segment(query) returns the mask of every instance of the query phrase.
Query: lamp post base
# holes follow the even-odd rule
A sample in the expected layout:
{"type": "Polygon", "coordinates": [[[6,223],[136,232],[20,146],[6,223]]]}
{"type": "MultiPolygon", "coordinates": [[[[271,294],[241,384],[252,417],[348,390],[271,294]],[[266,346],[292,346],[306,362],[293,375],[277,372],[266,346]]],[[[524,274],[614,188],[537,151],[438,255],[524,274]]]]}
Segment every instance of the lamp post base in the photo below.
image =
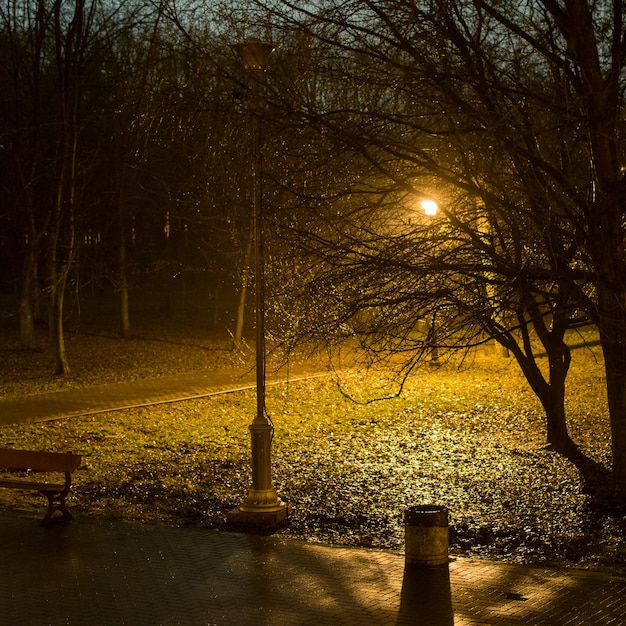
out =
{"type": "Polygon", "coordinates": [[[276,496],[275,490],[271,490],[274,494],[274,502],[264,504],[254,503],[250,500],[260,494],[254,494],[254,490],[251,490],[250,494],[240,506],[232,510],[227,513],[227,523],[235,525],[247,525],[276,526],[283,522],[289,514],[291,509],[290,505],[283,502],[276,496]]]}
{"type": "Polygon", "coordinates": [[[227,513],[227,521],[231,524],[248,525],[275,526],[282,522],[290,512],[290,506],[284,503],[278,496],[276,489],[272,486],[271,467],[271,446],[273,431],[272,426],[267,422],[256,420],[250,425],[252,456],[252,484],[247,496],[239,506],[227,513]]]}

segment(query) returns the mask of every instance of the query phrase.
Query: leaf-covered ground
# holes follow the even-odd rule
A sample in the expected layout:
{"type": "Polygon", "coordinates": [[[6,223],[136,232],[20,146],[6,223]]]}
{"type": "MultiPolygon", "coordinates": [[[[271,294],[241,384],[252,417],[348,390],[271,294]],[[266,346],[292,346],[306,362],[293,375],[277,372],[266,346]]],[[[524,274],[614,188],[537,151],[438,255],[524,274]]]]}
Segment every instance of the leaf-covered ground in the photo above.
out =
{"type": "MultiPolygon", "coordinates": [[[[266,405],[275,426],[274,451],[275,484],[282,499],[291,503],[292,513],[279,534],[316,541],[402,550],[404,543],[403,510],[414,504],[442,504],[450,510],[451,552],[524,562],[563,562],[587,566],[626,567],[625,512],[604,500],[610,447],[603,374],[598,349],[576,349],[568,386],[568,414],[571,433],[591,462],[582,470],[546,447],[542,409],[511,361],[487,346],[462,365],[451,362],[435,368],[426,365],[409,380],[399,398],[365,404],[380,392],[394,391],[383,372],[345,370],[340,373],[341,392],[333,376],[269,387],[266,405]]],[[[83,454],[83,465],[77,473],[71,506],[77,516],[104,516],[154,524],[224,528],[226,512],[241,502],[250,484],[248,426],[255,412],[254,392],[245,391],[203,399],[28,425],[11,425],[0,428],[0,446],[70,450],[83,454]]],[[[235,357],[223,348],[192,335],[119,340],[112,335],[80,334],[70,336],[68,343],[75,373],[65,381],[52,377],[46,353],[21,353],[13,343],[2,349],[0,368],[2,396],[231,365],[235,357]]],[[[41,516],[44,503],[40,495],[0,491],[0,505],[41,516]]]]}

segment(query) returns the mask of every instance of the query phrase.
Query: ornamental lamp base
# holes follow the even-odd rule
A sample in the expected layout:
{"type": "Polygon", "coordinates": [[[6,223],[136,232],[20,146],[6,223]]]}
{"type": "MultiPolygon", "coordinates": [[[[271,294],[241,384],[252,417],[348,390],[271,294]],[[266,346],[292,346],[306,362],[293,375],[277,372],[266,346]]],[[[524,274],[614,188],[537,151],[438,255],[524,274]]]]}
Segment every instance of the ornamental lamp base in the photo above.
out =
{"type": "Polygon", "coordinates": [[[232,510],[227,513],[227,522],[232,525],[249,526],[261,526],[268,527],[277,526],[285,520],[290,513],[291,508],[290,505],[281,502],[279,506],[268,508],[261,507],[256,509],[242,505],[232,510]]]}
{"type": "Polygon", "coordinates": [[[268,489],[259,489],[251,488],[247,496],[241,504],[236,508],[227,513],[227,521],[232,524],[245,525],[253,525],[274,526],[280,524],[287,517],[290,512],[290,506],[286,504],[278,497],[276,489],[272,487],[268,489]]]}

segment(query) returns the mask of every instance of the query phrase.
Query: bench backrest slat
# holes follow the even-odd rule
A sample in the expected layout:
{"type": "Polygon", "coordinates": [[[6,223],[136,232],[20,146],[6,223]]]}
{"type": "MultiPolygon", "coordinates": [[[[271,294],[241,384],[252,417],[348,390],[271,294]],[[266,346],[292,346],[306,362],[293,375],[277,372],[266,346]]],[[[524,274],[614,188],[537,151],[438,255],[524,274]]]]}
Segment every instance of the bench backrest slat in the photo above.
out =
{"type": "Polygon", "coordinates": [[[80,466],[82,456],[70,453],[59,453],[43,451],[36,451],[0,448],[0,467],[8,469],[28,469],[42,472],[47,471],[72,472],[80,466]]]}

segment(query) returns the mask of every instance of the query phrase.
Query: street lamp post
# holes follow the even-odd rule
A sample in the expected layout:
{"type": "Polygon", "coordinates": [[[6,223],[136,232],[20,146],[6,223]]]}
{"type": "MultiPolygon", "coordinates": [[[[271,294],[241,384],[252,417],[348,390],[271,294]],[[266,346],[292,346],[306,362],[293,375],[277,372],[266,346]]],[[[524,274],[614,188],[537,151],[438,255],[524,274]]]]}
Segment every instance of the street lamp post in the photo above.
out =
{"type": "MultiPolygon", "coordinates": [[[[252,169],[253,189],[254,239],[255,313],[256,349],[256,415],[249,428],[251,435],[252,483],[247,496],[239,506],[228,513],[228,522],[240,524],[249,524],[276,525],[286,518],[289,508],[278,496],[272,480],[271,448],[274,430],[265,410],[266,357],[265,346],[265,275],[263,209],[261,146],[261,121],[257,102],[252,102],[252,120],[253,162],[252,169]]],[[[273,46],[260,40],[250,39],[234,47],[245,71],[257,73],[267,71],[270,66],[270,56],[273,46]]],[[[253,87],[258,82],[254,76],[253,87]]]]}

